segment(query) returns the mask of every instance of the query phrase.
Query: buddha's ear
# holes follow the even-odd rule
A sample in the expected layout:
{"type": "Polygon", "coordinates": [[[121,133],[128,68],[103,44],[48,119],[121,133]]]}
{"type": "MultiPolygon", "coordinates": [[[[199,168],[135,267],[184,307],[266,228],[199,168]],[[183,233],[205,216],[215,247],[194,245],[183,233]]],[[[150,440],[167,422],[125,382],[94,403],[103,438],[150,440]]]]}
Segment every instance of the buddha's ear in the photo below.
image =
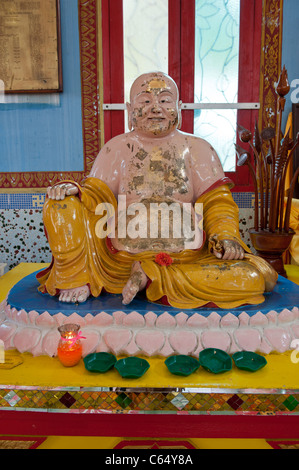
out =
{"type": "Polygon", "coordinates": [[[128,102],[126,102],[126,107],[128,115],[128,127],[130,131],[133,129],[132,120],[132,108],[130,103],[128,102]]]}
{"type": "Polygon", "coordinates": [[[178,103],[178,122],[177,129],[180,129],[182,124],[182,117],[181,110],[182,102],[181,99],[178,103]]]}

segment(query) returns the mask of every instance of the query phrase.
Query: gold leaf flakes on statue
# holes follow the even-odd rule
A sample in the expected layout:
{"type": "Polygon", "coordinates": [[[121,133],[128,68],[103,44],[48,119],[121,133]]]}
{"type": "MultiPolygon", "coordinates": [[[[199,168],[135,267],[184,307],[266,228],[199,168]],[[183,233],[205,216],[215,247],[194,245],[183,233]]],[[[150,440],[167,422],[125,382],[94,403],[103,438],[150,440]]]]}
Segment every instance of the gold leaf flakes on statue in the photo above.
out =
{"type": "Polygon", "coordinates": [[[149,83],[146,90],[148,92],[152,92],[159,91],[162,89],[168,88],[167,87],[166,83],[164,80],[154,79],[149,82],[149,83]]]}

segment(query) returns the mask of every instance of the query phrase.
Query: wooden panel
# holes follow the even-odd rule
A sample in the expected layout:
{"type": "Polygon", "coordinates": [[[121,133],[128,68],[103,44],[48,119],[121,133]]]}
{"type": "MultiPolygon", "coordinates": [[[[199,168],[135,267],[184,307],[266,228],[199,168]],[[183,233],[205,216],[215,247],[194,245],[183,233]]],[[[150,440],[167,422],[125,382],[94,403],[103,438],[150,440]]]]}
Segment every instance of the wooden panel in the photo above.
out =
{"type": "Polygon", "coordinates": [[[67,414],[51,412],[0,411],[0,433],[8,435],[14,434],[23,435],[47,436],[51,435],[80,436],[107,436],[166,438],[256,438],[281,439],[299,439],[299,416],[282,416],[206,415],[166,415],[161,414],[145,415],[114,414],[96,413],[71,413],[67,414]]]}

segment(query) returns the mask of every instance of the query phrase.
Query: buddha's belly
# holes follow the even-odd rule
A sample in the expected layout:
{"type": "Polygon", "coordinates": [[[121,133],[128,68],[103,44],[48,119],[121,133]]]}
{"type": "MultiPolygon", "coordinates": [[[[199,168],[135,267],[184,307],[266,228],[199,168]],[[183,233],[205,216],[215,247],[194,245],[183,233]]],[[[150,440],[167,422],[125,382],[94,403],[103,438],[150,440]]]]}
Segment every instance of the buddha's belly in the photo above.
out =
{"type": "Polygon", "coordinates": [[[144,199],[139,202],[132,203],[124,210],[119,212],[115,226],[115,237],[110,239],[113,245],[117,250],[123,250],[132,253],[139,253],[145,251],[157,251],[180,252],[186,249],[195,249],[202,245],[202,231],[200,228],[201,217],[196,214],[191,203],[184,203],[177,201],[168,200],[164,201],[153,199],[144,199]]]}

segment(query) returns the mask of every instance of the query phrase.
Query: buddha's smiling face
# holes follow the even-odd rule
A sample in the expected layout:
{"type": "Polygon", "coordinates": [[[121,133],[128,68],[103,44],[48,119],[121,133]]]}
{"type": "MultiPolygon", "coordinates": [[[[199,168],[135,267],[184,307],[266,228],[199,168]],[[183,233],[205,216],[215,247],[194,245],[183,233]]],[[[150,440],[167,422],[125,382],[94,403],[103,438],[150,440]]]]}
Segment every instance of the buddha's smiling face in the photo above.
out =
{"type": "Polygon", "coordinates": [[[167,135],[177,128],[178,124],[180,109],[180,104],[178,100],[178,91],[175,82],[169,77],[163,74],[145,74],[138,78],[131,87],[131,103],[127,104],[129,115],[129,119],[133,128],[141,133],[153,136],[162,136],[167,135]]]}

